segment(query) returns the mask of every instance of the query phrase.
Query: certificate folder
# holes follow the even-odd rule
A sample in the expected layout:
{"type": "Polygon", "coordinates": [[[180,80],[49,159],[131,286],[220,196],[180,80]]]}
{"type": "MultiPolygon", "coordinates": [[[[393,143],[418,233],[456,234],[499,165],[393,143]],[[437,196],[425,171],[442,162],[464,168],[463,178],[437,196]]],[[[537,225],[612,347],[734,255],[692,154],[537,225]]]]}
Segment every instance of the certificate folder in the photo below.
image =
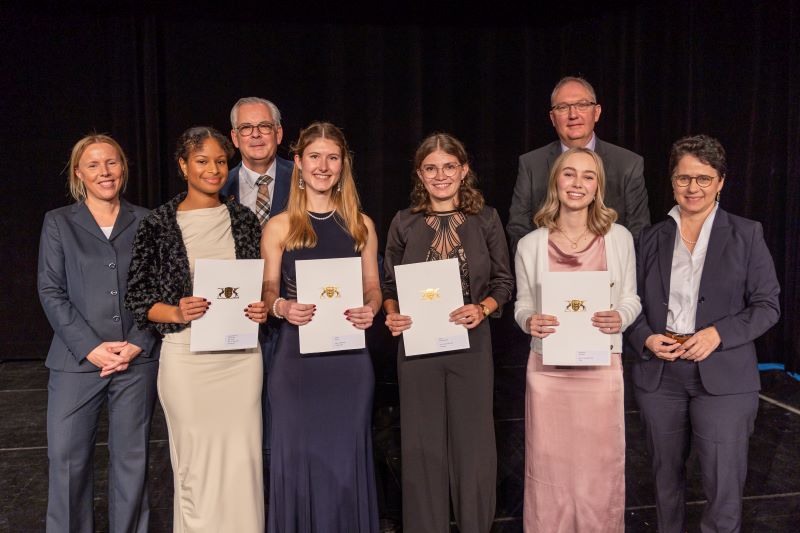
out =
{"type": "Polygon", "coordinates": [[[211,304],[205,314],[200,318],[191,322],[190,351],[218,351],[255,348],[258,344],[258,323],[252,321],[245,315],[244,310],[248,304],[261,300],[264,261],[259,259],[224,260],[208,259],[196,259],[195,264],[193,295],[206,298],[211,304]]]}
{"type": "Polygon", "coordinates": [[[349,257],[332,259],[304,260],[296,261],[297,302],[304,304],[316,304],[316,312],[311,322],[299,327],[299,346],[301,354],[317,353],[366,348],[364,330],[356,329],[344,314],[347,309],[363,306],[363,288],[361,262],[361,257],[349,257]]]}
{"type": "Polygon", "coordinates": [[[611,337],[592,325],[591,318],[594,313],[611,309],[611,298],[610,277],[608,271],[585,271],[581,272],[546,272],[543,277],[541,288],[541,308],[543,314],[556,316],[559,322],[555,332],[543,339],[543,365],[588,366],[610,365],[611,337]]]}
{"type": "Polygon", "coordinates": [[[469,348],[468,329],[449,321],[449,313],[464,305],[459,268],[457,259],[442,260],[394,266],[401,315],[411,316],[412,327],[402,333],[406,356],[410,356],[442,352],[469,348]]]}

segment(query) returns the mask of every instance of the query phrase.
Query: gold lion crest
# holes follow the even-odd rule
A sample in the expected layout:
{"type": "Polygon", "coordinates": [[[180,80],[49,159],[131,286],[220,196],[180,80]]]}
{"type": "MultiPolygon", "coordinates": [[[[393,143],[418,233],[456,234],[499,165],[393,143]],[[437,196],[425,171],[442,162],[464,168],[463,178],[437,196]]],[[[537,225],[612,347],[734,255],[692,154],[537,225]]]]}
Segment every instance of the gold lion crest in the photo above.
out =
{"type": "Polygon", "coordinates": [[[585,300],[575,299],[567,300],[567,305],[564,311],[570,311],[575,312],[586,311],[585,300]]]}
{"type": "Polygon", "coordinates": [[[218,287],[219,291],[217,299],[239,299],[238,291],[239,287],[225,287],[223,288],[219,288],[218,287]]]}
{"type": "Polygon", "coordinates": [[[425,301],[429,301],[438,300],[440,297],[439,288],[428,288],[421,291],[421,299],[425,301]]]}
{"type": "Polygon", "coordinates": [[[320,299],[326,298],[331,299],[336,298],[340,298],[341,294],[339,288],[334,285],[330,285],[322,288],[320,295],[320,299]]]}

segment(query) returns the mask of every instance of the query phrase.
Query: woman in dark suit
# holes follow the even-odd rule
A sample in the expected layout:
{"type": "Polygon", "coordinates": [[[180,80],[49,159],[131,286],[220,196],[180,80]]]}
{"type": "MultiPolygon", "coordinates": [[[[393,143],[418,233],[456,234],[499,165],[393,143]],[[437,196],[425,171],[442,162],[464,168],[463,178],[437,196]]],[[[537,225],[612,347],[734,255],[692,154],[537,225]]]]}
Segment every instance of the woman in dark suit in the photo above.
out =
{"type": "Polygon", "coordinates": [[[632,372],[636,396],[646,430],[655,476],[658,529],[661,533],[686,531],[685,496],[685,463],[689,454],[690,438],[698,454],[707,501],[701,524],[702,531],[729,532],[740,531],[742,494],[747,468],[748,441],[754,427],[760,386],[754,340],[776,323],[779,317],[779,286],[760,223],[729,214],[717,205],[727,172],[724,148],[717,140],[705,135],[681,138],[672,147],[670,157],[672,188],[677,205],[669,212],[670,218],[641,232],[637,257],[637,284],[644,311],[628,330],[627,339],[638,356],[632,372]]]}
{"type": "Polygon", "coordinates": [[[47,425],[49,469],[49,491],[46,527],[48,532],[91,532],[93,528],[93,458],[99,414],[104,403],[108,401],[109,421],[109,526],[111,531],[147,532],[149,512],[146,489],[146,479],[150,422],[156,396],[155,385],[158,366],[159,342],[151,331],[137,327],[131,314],[123,305],[134,236],[140,220],[149,212],[145,209],[131,204],[119,197],[128,179],[127,160],[118,143],[109,136],[92,134],[83,138],[73,147],[68,170],[70,191],[77,203],[48,212],[45,216],[39,249],[38,288],[41,303],[55,333],[45,362],[49,370],[47,425]]]}
{"type": "Polygon", "coordinates": [[[433,134],[422,141],[415,154],[411,207],[397,213],[390,226],[385,255],[384,306],[387,326],[395,337],[413,326],[410,317],[400,314],[394,271],[395,265],[454,258],[459,262],[464,305],[452,311],[449,320],[468,329],[470,348],[427,357],[407,358],[401,340],[398,355],[398,374],[400,390],[403,479],[403,523],[405,531],[438,533],[449,530],[450,495],[458,528],[465,533],[489,532],[495,513],[496,455],[493,413],[493,359],[488,316],[497,313],[510,298],[513,286],[505,235],[497,212],[485,204],[462,142],[447,134],[433,134]]]}

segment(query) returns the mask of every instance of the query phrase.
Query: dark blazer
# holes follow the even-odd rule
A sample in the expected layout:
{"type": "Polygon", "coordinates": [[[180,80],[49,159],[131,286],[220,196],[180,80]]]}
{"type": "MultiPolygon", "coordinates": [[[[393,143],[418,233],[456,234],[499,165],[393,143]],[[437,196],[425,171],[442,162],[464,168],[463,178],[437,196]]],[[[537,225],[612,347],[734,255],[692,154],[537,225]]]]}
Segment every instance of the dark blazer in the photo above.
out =
{"type": "MultiPolygon", "coordinates": [[[[176,214],[178,206],[188,194],[184,192],[152,211],[142,222],[135,236],[125,305],[132,313],[139,327],[152,327],[162,334],[173,333],[186,328],[185,324],[149,322],[147,315],[152,306],[159,302],[177,306],[181,298],[192,295],[192,283],[187,252],[176,214]]],[[[234,240],[236,259],[260,259],[260,245],[261,227],[254,213],[234,200],[227,197],[220,197],[230,213],[232,235],[234,240]]]]}
{"type": "MultiPolygon", "coordinates": [[[[272,215],[280,213],[285,209],[289,194],[292,173],[294,165],[291,161],[276,156],[276,174],[273,194],[271,200],[271,207],[270,214],[272,215]]],[[[230,170],[225,184],[220,193],[222,196],[231,197],[238,202],[240,200],[239,181],[239,173],[241,166],[241,162],[230,170]]]]}
{"type": "MultiPolygon", "coordinates": [[[[700,376],[705,390],[714,395],[759,391],[760,384],[754,340],[776,323],[779,317],[779,287],[772,258],[764,240],[761,224],[718,209],[713,223],[699,290],[696,318],[696,331],[714,325],[721,336],[721,344],[709,357],[698,363],[700,376]]],[[[637,257],[637,287],[643,307],[642,312],[626,332],[626,340],[637,357],[632,373],[634,384],[647,391],[658,389],[665,361],[656,357],[643,344],[649,335],[665,332],[669,297],[671,268],[677,225],[671,217],[642,231],[639,241],[637,257]]]]}
{"type": "MultiPolygon", "coordinates": [[[[456,230],[462,243],[469,266],[469,280],[472,303],[477,304],[490,295],[500,305],[494,316],[498,316],[504,304],[510,300],[514,281],[510,271],[508,249],[501,222],[495,209],[485,206],[480,214],[466,216],[466,220],[456,230]]],[[[404,209],[395,215],[389,230],[384,261],[384,274],[383,295],[384,299],[398,299],[394,270],[395,265],[424,262],[436,232],[425,222],[425,213],[412,213],[410,209],[404,209]]]]}
{"type": "MultiPolygon", "coordinates": [[[[650,215],[648,205],[648,198],[643,175],[644,162],[642,157],[635,153],[597,138],[595,150],[603,161],[606,178],[604,202],[607,206],[616,210],[619,216],[617,222],[627,228],[635,239],[642,228],[650,224],[650,215]]],[[[509,213],[509,220],[506,228],[510,238],[513,253],[519,240],[534,229],[532,219],[536,212],[540,209],[546,198],[550,170],[557,157],[562,153],[560,140],[547,145],[520,156],[518,173],[509,213]]]]}
{"type": "Polygon", "coordinates": [[[40,240],[38,270],[38,293],[45,313],[55,333],[46,360],[46,366],[51,369],[70,372],[91,372],[100,370],[86,359],[87,355],[102,342],[126,340],[142,348],[142,352],[130,364],[151,362],[158,358],[160,343],[156,334],[148,328],[138,328],[131,313],[123,306],[134,238],[139,223],[149,211],[121,199],[121,206],[110,237],[106,238],[83,201],[48,212],[45,216],[40,240]]]}

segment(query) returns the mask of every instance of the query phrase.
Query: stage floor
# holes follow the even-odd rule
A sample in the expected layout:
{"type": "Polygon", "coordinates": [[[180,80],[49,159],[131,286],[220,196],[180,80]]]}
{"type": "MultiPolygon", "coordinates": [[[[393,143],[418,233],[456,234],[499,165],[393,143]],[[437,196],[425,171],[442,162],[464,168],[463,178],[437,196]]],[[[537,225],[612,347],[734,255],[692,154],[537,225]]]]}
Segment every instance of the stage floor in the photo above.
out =
{"type": "MultiPolygon", "coordinates": [[[[41,360],[0,362],[0,495],[0,532],[44,532],[47,491],[46,409],[48,372],[41,360]]],[[[762,373],[763,387],[755,432],[750,443],[749,470],[744,499],[744,532],[800,532],[800,384],[779,370],[762,373]]],[[[505,318],[493,325],[495,343],[495,406],[498,455],[498,495],[494,532],[521,532],[523,471],[524,467],[524,400],[526,348],[525,337],[505,318]]],[[[399,473],[399,437],[396,382],[393,377],[394,356],[378,357],[373,353],[376,368],[375,429],[376,468],[380,490],[379,498],[388,531],[400,531],[390,526],[399,521],[400,504],[399,473]]],[[[626,474],[626,532],[655,532],[655,511],[650,469],[637,408],[630,393],[631,385],[626,381],[626,423],[627,445],[626,474]]],[[[172,509],[172,481],[164,417],[159,407],[152,426],[149,486],[151,511],[150,531],[157,533],[171,531],[172,509]]],[[[107,531],[107,463],[106,426],[103,422],[97,437],[96,454],[95,511],[97,531],[107,531]]],[[[689,460],[690,481],[688,492],[690,531],[697,531],[704,502],[695,457],[689,460]]]]}

